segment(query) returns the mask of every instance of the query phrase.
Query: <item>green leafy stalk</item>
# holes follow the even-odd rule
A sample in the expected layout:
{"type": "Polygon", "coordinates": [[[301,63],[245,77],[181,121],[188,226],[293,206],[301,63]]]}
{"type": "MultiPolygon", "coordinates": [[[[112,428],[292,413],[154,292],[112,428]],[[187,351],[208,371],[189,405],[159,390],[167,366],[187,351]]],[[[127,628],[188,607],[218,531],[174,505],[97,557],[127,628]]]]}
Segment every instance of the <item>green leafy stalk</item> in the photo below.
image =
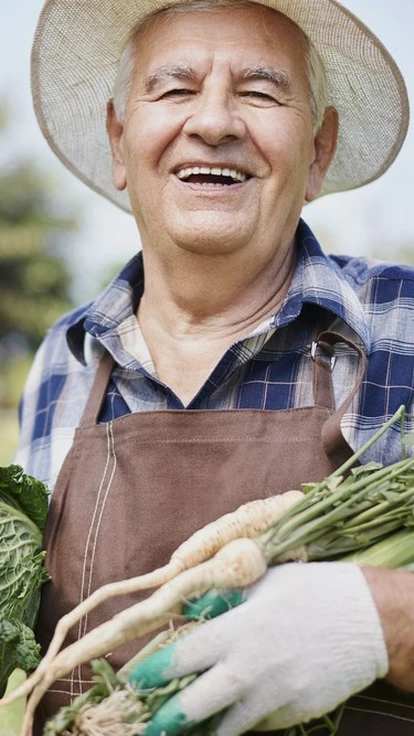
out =
{"type": "Polygon", "coordinates": [[[388,467],[375,463],[353,467],[359,458],[393,423],[402,418],[402,407],[396,413],[371,440],[338,470],[320,482],[306,485],[304,498],[283,515],[277,523],[259,536],[258,541],[268,562],[274,565],[283,554],[284,560],[289,552],[304,546],[308,560],[333,560],[349,552],[366,548],[402,527],[414,525],[414,458],[406,458],[388,467]],[[340,471],[350,471],[348,476],[341,475],[340,471]]]}
{"type": "Polygon", "coordinates": [[[366,470],[362,478],[344,480],[333,489],[325,487],[322,494],[320,484],[307,496],[294,507],[287,519],[283,517],[277,524],[259,537],[259,542],[267,559],[274,564],[279,556],[302,545],[308,546],[308,559],[333,559],[343,553],[343,543],[356,549],[369,544],[397,528],[413,522],[414,483],[414,460],[402,461],[399,467],[385,468],[378,470],[366,470]],[[356,516],[369,510],[373,520],[377,509],[376,523],[370,525],[371,533],[364,542],[357,536],[367,532],[364,519],[360,526],[355,523],[356,516]],[[318,554],[312,558],[312,544],[318,542],[318,554]],[[387,485],[392,483],[393,495],[387,494],[387,485]],[[326,556],[323,544],[324,535],[327,542],[326,556]],[[411,499],[412,503],[407,505],[407,496],[411,499]],[[407,469],[411,470],[410,476],[406,474],[407,469]],[[387,516],[391,511],[394,518],[387,516]],[[394,483],[400,476],[400,483],[394,483]],[[388,528],[383,528],[386,521],[388,528]]]}
{"type": "Polygon", "coordinates": [[[354,562],[359,565],[364,566],[371,566],[393,568],[393,569],[404,568],[414,563],[414,529],[403,529],[385,538],[362,551],[358,551],[343,557],[342,561],[354,562]]]}

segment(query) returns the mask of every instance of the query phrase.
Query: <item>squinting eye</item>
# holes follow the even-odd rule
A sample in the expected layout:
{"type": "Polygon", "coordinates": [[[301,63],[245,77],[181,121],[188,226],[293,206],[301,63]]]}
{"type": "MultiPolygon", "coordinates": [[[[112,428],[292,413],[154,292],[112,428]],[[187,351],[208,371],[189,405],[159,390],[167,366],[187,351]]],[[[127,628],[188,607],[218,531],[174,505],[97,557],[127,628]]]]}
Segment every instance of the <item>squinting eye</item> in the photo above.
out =
{"type": "Polygon", "coordinates": [[[166,96],[172,97],[177,96],[177,97],[196,94],[193,90],[192,90],[181,88],[177,88],[175,89],[171,89],[164,93],[163,97],[168,97],[166,96]]]}
{"type": "Polygon", "coordinates": [[[249,90],[251,91],[246,91],[241,93],[242,98],[243,97],[248,97],[259,100],[276,104],[279,104],[275,98],[268,94],[253,90],[249,90]]]}

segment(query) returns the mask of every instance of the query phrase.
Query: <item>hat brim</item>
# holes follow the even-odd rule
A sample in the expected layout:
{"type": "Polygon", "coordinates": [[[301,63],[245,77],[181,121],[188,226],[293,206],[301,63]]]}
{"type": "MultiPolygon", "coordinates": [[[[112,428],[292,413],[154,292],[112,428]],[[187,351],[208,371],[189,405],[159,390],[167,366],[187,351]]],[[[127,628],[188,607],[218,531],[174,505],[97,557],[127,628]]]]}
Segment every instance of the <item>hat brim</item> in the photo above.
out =
{"type": "MultiPolygon", "coordinates": [[[[91,188],[126,211],[131,211],[128,193],[118,191],[112,183],[112,158],[106,131],[106,105],[112,94],[120,56],[132,29],[149,15],[172,4],[181,4],[181,0],[47,0],[39,18],[32,50],[32,91],[35,111],[42,131],[52,149],[67,168],[91,188]]],[[[340,124],[337,151],[325,178],[321,195],[356,188],[376,179],[386,171],[400,150],[407,132],[409,120],[409,104],[405,84],[397,65],[378,38],[350,12],[334,0],[261,0],[260,4],[281,12],[299,26],[314,45],[324,63],[328,84],[328,103],[338,109],[340,124]]]]}

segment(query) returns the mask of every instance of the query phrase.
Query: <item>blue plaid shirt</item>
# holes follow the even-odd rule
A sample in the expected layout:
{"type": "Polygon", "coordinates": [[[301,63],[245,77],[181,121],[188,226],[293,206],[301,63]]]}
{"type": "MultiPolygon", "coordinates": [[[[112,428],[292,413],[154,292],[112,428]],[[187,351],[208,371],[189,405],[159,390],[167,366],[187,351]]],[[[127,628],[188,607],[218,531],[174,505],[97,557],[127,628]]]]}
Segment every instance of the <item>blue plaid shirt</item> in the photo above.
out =
{"type": "MultiPolygon", "coordinates": [[[[358,449],[403,403],[410,414],[413,410],[414,336],[414,269],[364,258],[327,257],[306,224],[301,220],[297,233],[297,265],[289,291],[281,308],[250,334],[229,348],[192,401],[185,407],[169,387],[159,381],[136,318],[136,311],[143,289],[143,268],[141,254],[134,257],[95,302],[65,315],[49,332],[39,350],[28,378],[20,408],[21,438],[15,461],[52,488],[78,425],[104,348],[111,353],[117,363],[99,421],[108,422],[130,412],[173,409],[250,409],[281,410],[313,405],[313,363],[310,352],[317,324],[344,332],[362,347],[368,357],[368,368],[363,385],[343,418],[342,432],[353,449],[358,449]]],[[[338,407],[351,391],[358,375],[359,359],[354,350],[341,343],[336,348],[337,359],[333,372],[335,402],[338,407]]],[[[399,430],[389,430],[364,458],[390,463],[402,457],[399,430]]],[[[410,417],[407,421],[407,431],[414,431],[410,417]]]]}

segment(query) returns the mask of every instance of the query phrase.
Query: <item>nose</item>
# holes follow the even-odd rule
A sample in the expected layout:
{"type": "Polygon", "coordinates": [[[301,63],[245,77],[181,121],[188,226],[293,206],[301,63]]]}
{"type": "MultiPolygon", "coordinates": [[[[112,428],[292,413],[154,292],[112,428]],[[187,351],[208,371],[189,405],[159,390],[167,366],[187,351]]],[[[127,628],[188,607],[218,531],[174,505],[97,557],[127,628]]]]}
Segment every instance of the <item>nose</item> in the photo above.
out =
{"type": "Polygon", "coordinates": [[[216,82],[205,88],[194,98],[194,107],[184,126],[185,133],[190,136],[197,136],[210,146],[215,146],[241,138],[245,135],[245,124],[240,115],[235,101],[232,96],[231,91],[221,87],[216,82]]]}

